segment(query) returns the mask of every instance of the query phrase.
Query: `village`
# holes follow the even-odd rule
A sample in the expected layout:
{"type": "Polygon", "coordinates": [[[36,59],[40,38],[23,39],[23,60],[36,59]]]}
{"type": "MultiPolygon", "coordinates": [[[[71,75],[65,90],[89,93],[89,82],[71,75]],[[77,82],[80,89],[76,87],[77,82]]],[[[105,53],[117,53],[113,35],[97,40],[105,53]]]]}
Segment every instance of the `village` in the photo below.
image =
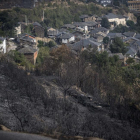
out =
{"type": "Polygon", "coordinates": [[[81,21],[82,22],[73,22],[69,24],[65,24],[58,29],[57,29],[50,27],[47,28],[47,33],[45,36],[45,30],[43,26],[39,23],[38,22],[30,23],[22,22],[18,22],[18,27],[15,27],[15,38],[11,38],[7,39],[2,37],[0,38],[1,42],[1,52],[6,53],[7,53],[11,50],[16,50],[20,53],[24,55],[33,65],[34,63],[35,65],[39,50],[38,45],[38,41],[47,42],[52,41],[54,46],[51,46],[51,49],[59,47],[63,44],[70,48],[75,55],[84,50],[90,50],[88,51],[94,50],[100,52],[107,51],[109,56],[117,55],[124,65],[127,65],[126,61],[128,58],[132,58],[137,62],[139,61],[140,39],[140,35],[139,33],[131,32],[117,33],[111,31],[117,26],[121,25],[129,27],[126,22],[129,21],[129,17],[122,15],[116,15],[112,13],[107,14],[109,15],[105,15],[101,17],[100,17],[96,15],[82,15],[79,17],[81,21]],[[127,44],[123,47],[125,47],[127,51],[125,52],[111,52],[110,45],[115,41],[113,40],[117,37],[121,39],[124,44],[127,44]],[[25,27],[29,24],[33,26],[33,27],[31,31],[35,35],[29,34],[25,31],[25,27]],[[109,24],[109,26],[108,25],[104,24],[109,24]],[[108,26],[107,28],[104,27],[108,26]]]}
{"type": "Polygon", "coordinates": [[[140,1],[114,0],[21,0],[1,0],[0,3],[0,113],[0,140],[11,140],[34,139],[39,140],[44,139],[49,140],[53,139],[60,140],[140,140],[140,47],[140,1]]]}

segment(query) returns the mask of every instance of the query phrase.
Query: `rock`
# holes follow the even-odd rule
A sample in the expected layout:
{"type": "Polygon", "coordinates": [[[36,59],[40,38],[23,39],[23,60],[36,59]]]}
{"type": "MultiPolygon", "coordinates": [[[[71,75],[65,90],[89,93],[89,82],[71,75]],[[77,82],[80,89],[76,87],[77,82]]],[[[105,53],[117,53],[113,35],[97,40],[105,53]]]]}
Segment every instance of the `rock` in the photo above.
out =
{"type": "Polygon", "coordinates": [[[7,131],[11,131],[11,130],[4,126],[5,125],[0,125],[0,130],[7,131]]]}

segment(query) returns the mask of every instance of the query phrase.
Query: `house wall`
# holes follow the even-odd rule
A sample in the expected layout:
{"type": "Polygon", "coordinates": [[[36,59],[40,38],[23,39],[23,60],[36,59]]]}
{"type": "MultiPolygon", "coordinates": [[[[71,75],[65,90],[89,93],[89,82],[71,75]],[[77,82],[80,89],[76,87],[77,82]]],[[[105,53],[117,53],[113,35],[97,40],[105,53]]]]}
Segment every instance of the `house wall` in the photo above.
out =
{"type": "Polygon", "coordinates": [[[34,27],[36,36],[39,37],[43,38],[44,36],[44,28],[37,26],[34,27]]]}
{"type": "Polygon", "coordinates": [[[85,18],[84,21],[85,22],[91,21],[95,21],[97,19],[93,16],[87,18],[85,18]]]}
{"type": "Polygon", "coordinates": [[[37,57],[38,55],[38,51],[37,51],[33,54],[24,54],[24,55],[28,61],[29,61],[33,64],[37,63],[36,62],[37,57]]]}
{"type": "Polygon", "coordinates": [[[75,41],[75,36],[72,36],[69,40],[69,42],[75,41]]]}
{"type": "Polygon", "coordinates": [[[37,50],[34,54],[34,63],[35,65],[36,61],[38,55],[38,51],[37,50]]]}
{"type": "Polygon", "coordinates": [[[62,39],[62,43],[67,44],[68,43],[68,39],[62,39]]]}
{"type": "Polygon", "coordinates": [[[68,44],[67,43],[75,41],[75,36],[73,36],[69,39],[62,39],[62,43],[64,44],[68,44]]]}
{"type": "Polygon", "coordinates": [[[125,18],[119,19],[120,18],[116,18],[112,19],[108,19],[109,22],[116,22],[117,25],[122,24],[122,25],[126,25],[126,19],[125,18]]]}
{"type": "Polygon", "coordinates": [[[0,52],[5,53],[6,53],[6,38],[0,45],[0,52]]]}
{"type": "Polygon", "coordinates": [[[36,45],[36,40],[34,38],[34,42],[32,42],[20,39],[20,44],[21,46],[24,45],[34,46],[36,49],[37,43],[36,45]]]}
{"type": "Polygon", "coordinates": [[[88,31],[88,26],[86,26],[84,28],[86,34],[88,31]]]}

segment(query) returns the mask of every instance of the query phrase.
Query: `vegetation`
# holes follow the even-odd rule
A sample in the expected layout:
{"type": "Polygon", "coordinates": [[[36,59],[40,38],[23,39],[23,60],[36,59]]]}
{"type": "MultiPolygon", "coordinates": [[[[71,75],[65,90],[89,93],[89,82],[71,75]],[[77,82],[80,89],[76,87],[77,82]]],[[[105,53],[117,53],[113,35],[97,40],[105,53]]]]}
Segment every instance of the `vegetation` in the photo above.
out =
{"type": "MultiPolygon", "coordinates": [[[[79,16],[83,14],[95,14],[100,15],[103,13],[107,13],[107,10],[105,9],[101,9],[98,7],[93,3],[92,3],[88,5],[78,5],[70,2],[70,6],[68,7],[67,7],[63,5],[56,5],[56,7],[52,9],[48,7],[44,12],[45,19],[43,24],[42,20],[43,6],[44,5],[35,8],[31,10],[30,9],[18,8],[13,8],[12,10],[2,11],[0,13],[0,25],[1,29],[0,32],[0,36],[14,36],[14,27],[18,25],[16,24],[19,22],[25,22],[25,16],[27,16],[27,22],[30,23],[31,23],[36,21],[40,23],[45,27],[43,28],[52,27],[58,28],[64,24],[69,23],[75,22],[80,20],[79,16]]],[[[31,31],[32,31],[32,25],[31,27],[30,25],[26,27],[25,31],[34,35],[31,31]]]]}
{"type": "MultiPolygon", "coordinates": [[[[5,58],[1,58],[0,65],[0,74],[5,76],[5,81],[8,77],[8,88],[1,87],[1,92],[2,102],[6,99],[9,103],[7,109],[13,114],[14,126],[14,130],[41,133],[52,133],[56,131],[64,134],[73,136],[75,135],[79,135],[87,137],[98,137],[108,139],[106,140],[112,139],[116,140],[118,139],[127,140],[136,139],[134,140],[140,139],[139,133],[138,132],[140,124],[139,116],[140,112],[139,108],[140,104],[139,85],[140,71],[140,64],[127,66],[129,67],[122,67],[122,63],[117,56],[109,57],[107,52],[99,53],[94,50],[89,52],[85,50],[76,57],[65,45],[49,52],[47,56],[43,55],[44,51],[48,47],[40,47],[41,52],[44,59],[40,65],[36,67],[35,75],[42,75],[41,77],[29,75],[26,74],[26,71],[19,69],[5,58]],[[93,102],[86,99],[86,97],[76,95],[77,91],[72,88],[76,86],[84,92],[90,94],[96,102],[97,104],[100,103],[101,108],[94,108],[93,102]],[[45,121],[41,121],[46,119],[49,118],[49,123],[52,119],[53,127],[51,126],[45,121]],[[68,98],[65,96],[70,96],[75,99],[74,103],[68,98]],[[81,113],[81,105],[84,110],[81,113]],[[47,76],[49,76],[49,80],[47,81],[47,76]],[[61,98],[60,97],[59,93],[62,93],[61,98]],[[109,110],[106,106],[109,106],[109,110]],[[53,78],[50,83],[51,78],[53,78]]],[[[10,114],[7,119],[2,118],[1,120],[5,126],[11,126],[10,121],[12,116],[10,114]]]]}
{"type": "Polygon", "coordinates": [[[102,18],[101,25],[101,26],[106,28],[109,29],[110,28],[110,24],[107,18],[102,18]]]}
{"type": "Polygon", "coordinates": [[[35,67],[32,65],[34,64],[32,64],[27,60],[25,56],[17,51],[13,51],[12,53],[11,51],[12,57],[15,62],[16,63],[20,66],[24,66],[26,69],[30,70],[35,67]]]}
{"type": "Polygon", "coordinates": [[[116,37],[113,42],[110,46],[110,51],[113,53],[121,53],[125,54],[127,51],[127,49],[124,45],[123,41],[118,37],[116,37]]]}

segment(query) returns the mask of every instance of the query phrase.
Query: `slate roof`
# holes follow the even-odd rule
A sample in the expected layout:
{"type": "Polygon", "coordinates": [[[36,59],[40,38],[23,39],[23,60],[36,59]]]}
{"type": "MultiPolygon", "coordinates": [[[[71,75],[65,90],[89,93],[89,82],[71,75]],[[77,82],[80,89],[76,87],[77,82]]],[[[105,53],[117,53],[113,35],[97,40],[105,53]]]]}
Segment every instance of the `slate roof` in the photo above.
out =
{"type": "Polygon", "coordinates": [[[93,30],[90,31],[91,34],[95,34],[99,32],[107,32],[109,30],[103,27],[98,27],[100,28],[97,28],[93,30]]]}
{"type": "Polygon", "coordinates": [[[135,37],[136,33],[134,32],[124,32],[123,35],[125,35],[127,37],[135,37]]]}
{"type": "Polygon", "coordinates": [[[136,34],[135,37],[135,38],[140,39],[140,34],[136,34]]]}
{"type": "Polygon", "coordinates": [[[138,44],[136,45],[140,46],[140,41],[137,41],[133,44],[138,44]]]}
{"type": "Polygon", "coordinates": [[[83,27],[87,26],[87,23],[83,22],[74,22],[73,25],[75,26],[79,26],[83,27]]]}
{"type": "Polygon", "coordinates": [[[110,52],[109,57],[114,57],[112,56],[117,55],[118,56],[120,60],[124,59],[124,55],[121,53],[111,53],[110,52]]]}
{"type": "Polygon", "coordinates": [[[74,22],[73,24],[74,26],[78,26],[83,27],[88,26],[91,27],[89,26],[94,26],[98,24],[97,22],[89,21],[87,22],[74,22]]]}
{"type": "Polygon", "coordinates": [[[61,27],[64,28],[69,28],[74,29],[76,27],[74,25],[70,24],[65,24],[61,27]]]}
{"type": "Polygon", "coordinates": [[[37,23],[39,22],[35,22],[34,21],[33,26],[38,26],[42,27],[41,24],[37,23]]]}
{"type": "Polygon", "coordinates": [[[123,37],[125,36],[121,33],[108,33],[107,37],[112,38],[119,37],[123,37]]]}
{"type": "Polygon", "coordinates": [[[25,33],[20,35],[19,34],[19,38],[23,40],[29,41],[30,42],[34,42],[35,38],[36,37],[25,33]]]}
{"type": "Polygon", "coordinates": [[[78,51],[82,51],[80,50],[84,47],[85,48],[87,48],[91,45],[92,48],[96,48],[102,44],[100,43],[98,43],[96,39],[90,38],[86,39],[83,39],[71,45],[72,44],[67,44],[67,46],[71,48],[73,50],[78,51]]]}
{"type": "Polygon", "coordinates": [[[54,31],[49,30],[47,33],[48,36],[56,36],[58,34],[58,30],[54,30],[54,31]]]}
{"type": "Polygon", "coordinates": [[[70,33],[70,31],[64,28],[62,28],[57,31],[60,33],[61,33],[65,32],[66,34],[66,32],[69,33],[70,33]]]}
{"type": "Polygon", "coordinates": [[[23,47],[25,48],[20,48],[22,49],[18,50],[19,53],[26,54],[33,54],[38,50],[31,47],[23,47]]]}
{"type": "Polygon", "coordinates": [[[128,51],[127,50],[126,54],[131,55],[135,55],[137,52],[134,48],[130,47],[128,51]]]}
{"type": "Polygon", "coordinates": [[[123,42],[127,42],[131,44],[130,45],[134,44],[136,41],[139,41],[139,39],[132,37],[128,37],[124,39],[123,38],[123,42]]]}
{"type": "Polygon", "coordinates": [[[116,15],[112,13],[108,13],[110,14],[103,16],[109,19],[117,18],[121,19],[122,18],[126,18],[122,15],[116,15]]]}
{"type": "Polygon", "coordinates": [[[68,39],[74,36],[73,34],[68,33],[64,33],[58,38],[63,39],[68,39]]]}
{"type": "Polygon", "coordinates": [[[76,34],[83,35],[86,33],[79,31],[75,31],[71,34],[75,34],[74,35],[76,34]]]}
{"type": "Polygon", "coordinates": [[[88,21],[84,23],[88,26],[88,27],[97,25],[99,23],[91,21],[88,21]]]}

